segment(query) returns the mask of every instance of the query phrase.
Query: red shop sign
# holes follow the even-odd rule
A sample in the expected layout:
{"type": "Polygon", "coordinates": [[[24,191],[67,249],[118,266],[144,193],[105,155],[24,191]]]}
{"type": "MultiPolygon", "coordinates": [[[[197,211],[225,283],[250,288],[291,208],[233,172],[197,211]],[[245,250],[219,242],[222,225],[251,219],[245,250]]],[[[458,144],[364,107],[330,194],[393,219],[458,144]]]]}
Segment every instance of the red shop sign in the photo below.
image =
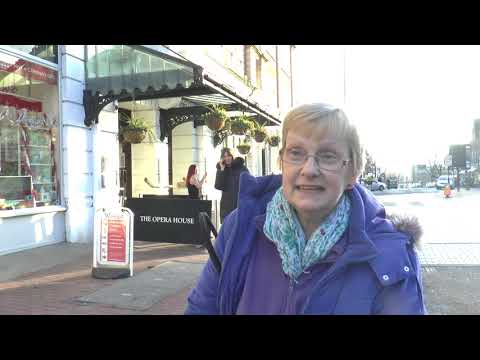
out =
{"type": "Polygon", "coordinates": [[[18,109],[26,109],[30,111],[41,112],[42,112],[42,103],[38,101],[39,102],[25,100],[17,97],[13,95],[1,94],[0,95],[0,105],[8,106],[12,106],[18,109]]]}
{"type": "Polygon", "coordinates": [[[40,65],[32,63],[22,59],[20,59],[13,64],[11,64],[1,61],[0,62],[0,70],[11,73],[19,71],[21,75],[27,78],[31,79],[45,82],[51,85],[57,85],[57,72],[55,71],[40,65]]]}
{"type": "Polygon", "coordinates": [[[124,219],[120,220],[108,219],[108,223],[107,254],[107,261],[118,262],[124,263],[126,260],[126,225],[124,219]]]}

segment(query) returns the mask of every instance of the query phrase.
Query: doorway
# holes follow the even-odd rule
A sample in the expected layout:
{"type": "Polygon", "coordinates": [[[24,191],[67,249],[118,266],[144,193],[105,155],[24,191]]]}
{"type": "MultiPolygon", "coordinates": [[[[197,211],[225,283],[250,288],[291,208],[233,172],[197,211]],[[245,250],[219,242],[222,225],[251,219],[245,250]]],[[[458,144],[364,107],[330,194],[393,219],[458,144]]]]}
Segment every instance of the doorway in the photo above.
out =
{"type": "MultiPolygon", "coordinates": [[[[119,144],[120,150],[120,160],[119,162],[120,166],[119,170],[120,176],[120,196],[122,200],[122,206],[126,199],[132,198],[132,159],[131,144],[123,142],[120,138],[119,144]]],[[[118,115],[119,129],[125,125],[126,125],[126,119],[132,117],[132,111],[124,108],[118,108],[118,115]]]]}

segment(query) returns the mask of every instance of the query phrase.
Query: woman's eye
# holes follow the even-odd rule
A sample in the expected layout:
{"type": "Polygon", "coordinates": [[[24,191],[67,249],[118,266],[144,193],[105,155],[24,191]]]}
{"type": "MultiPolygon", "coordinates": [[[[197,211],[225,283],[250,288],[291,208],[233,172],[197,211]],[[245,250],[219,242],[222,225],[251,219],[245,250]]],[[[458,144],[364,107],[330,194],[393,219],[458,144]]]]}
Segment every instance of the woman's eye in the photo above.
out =
{"type": "Polygon", "coordinates": [[[300,150],[296,149],[291,149],[289,152],[291,156],[295,157],[299,157],[303,156],[304,152],[300,150]]]}
{"type": "Polygon", "coordinates": [[[337,156],[335,154],[331,153],[322,153],[324,154],[320,154],[319,157],[324,160],[330,161],[334,161],[337,160],[337,156]]]}

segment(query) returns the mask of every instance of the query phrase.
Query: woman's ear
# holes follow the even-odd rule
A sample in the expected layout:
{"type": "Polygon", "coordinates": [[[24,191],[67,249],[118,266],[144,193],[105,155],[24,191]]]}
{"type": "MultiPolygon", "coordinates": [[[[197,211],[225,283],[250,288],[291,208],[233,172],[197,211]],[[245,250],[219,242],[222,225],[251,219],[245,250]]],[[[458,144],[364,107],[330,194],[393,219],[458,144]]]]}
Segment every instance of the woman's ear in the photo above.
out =
{"type": "Polygon", "coordinates": [[[348,180],[346,188],[348,190],[354,189],[353,188],[356,182],[356,177],[354,176],[349,179],[348,180]]]}

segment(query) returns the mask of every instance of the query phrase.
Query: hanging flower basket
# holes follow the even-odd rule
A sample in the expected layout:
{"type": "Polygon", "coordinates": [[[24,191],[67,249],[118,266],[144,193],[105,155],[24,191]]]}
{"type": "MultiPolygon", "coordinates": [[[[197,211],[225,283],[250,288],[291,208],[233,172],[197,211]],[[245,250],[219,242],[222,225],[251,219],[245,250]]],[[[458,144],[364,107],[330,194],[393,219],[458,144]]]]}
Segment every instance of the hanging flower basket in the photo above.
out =
{"type": "Polygon", "coordinates": [[[266,139],[267,135],[268,134],[264,131],[260,130],[254,130],[254,138],[256,142],[261,143],[266,139]]]}
{"type": "Polygon", "coordinates": [[[241,117],[231,120],[230,125],[230,129],[232,134],[237,135],[245,135],[249,132],[248,131],[252,129],[252,121],[246,116],[241,116],[241,117]]]}
{"type": "Polygon", "coordinates": [[[209,114],[205,116],[205,123],[208,128],[213,131],[217,131],[223,129],[225,125],[225,119],[220,117],[215,114],[209,114]]]}
{"type": "Polygon", "coordinates": [[[143,118],[127,116],[123,115],[125,123],[120,128],[119,134],[125,143],[137,144],[142,142],[148,137],[151,142],[157,141],[152,125],[143,118]]]}
{"type": "Polygon", "coordinates": [[[135,144],[141,143],[146,137],[146,131],[142,129],[125,129],[122,134],[122,136],[125,142],[135,144]]]}
{"type": "Polygon", "coordinates": [[[210,111],[207,113],[202,115],[206,126],[213,131],[217,131],[223,129],[228,118],[228,114],[226,110],[222,106],[214,104],[210,104],[208,107],[210,111]]]}
{"type": "Polygon", "coordinates": [[[240,154],[245,155],[249,153],[251,146],[249,144],[243,143],[245,144],[241,144],[237,145],[237,148],[240,153],[240,154]]]}
{"type": "Polygon", "coordinates": [[[276,135],[269,137],[267,141],[268,141],[268,143],[271,147],[275,147],[279,145],[280,139],[280,137],[276,135]]]}

